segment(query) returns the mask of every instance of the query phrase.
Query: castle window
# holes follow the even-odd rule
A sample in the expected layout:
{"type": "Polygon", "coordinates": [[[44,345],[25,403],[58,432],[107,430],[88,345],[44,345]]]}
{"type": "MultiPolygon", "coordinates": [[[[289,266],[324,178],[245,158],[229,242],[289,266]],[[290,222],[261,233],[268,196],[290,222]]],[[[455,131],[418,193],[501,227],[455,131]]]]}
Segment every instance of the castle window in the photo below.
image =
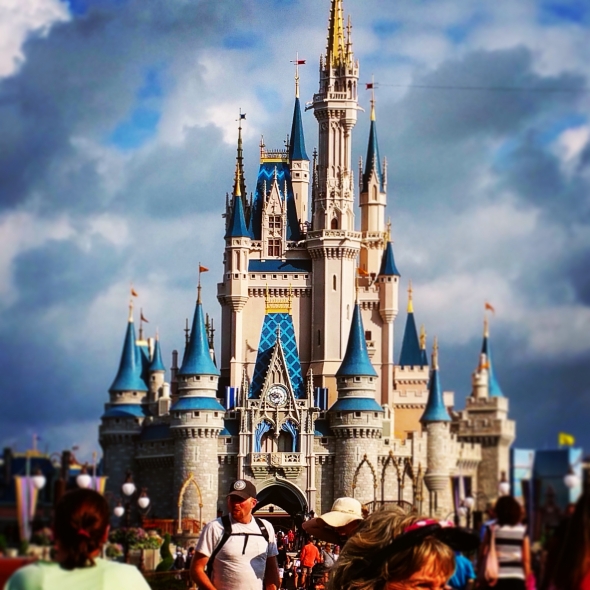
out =
{"type": "Polygon", "coordinates": [[[256,275],[252,274],[251,277],[253,279],[257,278],[256,277],[256,275]]]}
{"type": "Polygon", "coordinates": [[[341,418],[342,416],[342,415],[339,411],[336,415],[337,418],[341,418]]]}
{"type": "Polygon", "coordinates": [[[389,441],[390,443],[389,439],[384,439],[384,443],[385,445],[389,445],[389,441]]]}
{"type": "Polygon", "coordinates": [[[219,415],[219,412],[214,412],[214,416],[216,419],[219,415]]]}
{"type": "Polygon", "coordinates": [[[297,279],[300,277],[298,275],[293,275],[295,276],[292,278],[297,279]]]}
{"type": "Polygon", "coordinates": [[[198,417],[200,416],[200,412],[194,412],[193,415],[193,417],[198,417]]]}
{"type": "Polygon", "coordinates": [[[333,285],[332,287],[335,292],[337,289],[337,277],[334,273],[333,278],[333,285]]]}
{"type": "Polygon", "coordinates": [[[267,277],[267,275],[266,274],[262,274],[261,277],[262,279],[266,279],[267,277]]]}
{"type": "Polygon", "coordinates": [[[272,274],[272,279],[277,279],[277,275],[275,273],[273,276],[272,274]]]}
{"type": "Polygon", "coordinates": [[[378,414],[376,411],[374,414],[374,418],[378,418],[378,414]]]}
{"type": "Polygon", "coordinates": [[[365,340],[372,340],[372,332],[370,331],[365,331],[365,340]]]}
{"type": "Polygon", "coordinates": [[[279,239],[271,239],[269,240],[268,241],[268,256],[280,256],[280,248],[281,240],[279,239]]]}
{"type": "Polygon", "coordinates": [[[376,201],[377,199],[377,188],[378,187],[374,186],[372,188],[372,200],[376,201]]]}
{"type": "Polygon", "coordinates": [[[355,376],[357,377],[354,377],[354,382],[361,382],[361,378],[359,376],[355,376]]]}
{"type": "Polygon", "coordinates": [[[232,438],[228,438],[225,440],[225,444],[227,445],[230,445],[232,442],[232,438]]]}
{"type": "Polygon", "coordinates": [[[337,218],[333,218],[331,222],[331,229],[333,230],[337,230],[338,228],[338,222],[337,218]]]}
{"type": "Polygon", "coordinates": [[[268,219],[269,219],[269,229],[271,232],[277,230],[275,231],[280,231],[282,228],[282,223],[281,216],[274,215],[270,215],[268,219]]]}
{"type": "Polygon", "coordinates": [[[321,438],[321,443],[325,445],[326,444],[328,444],[328,439],[324,437],[325,438],[321,438]]]}
{"type": "Polygon", "coordinates": [[[288,279],[288,275],[283,275],[283,279],[288,279]]]}
{"type": "Polygon", "coordinates": [[[361,413],[362,412],[358,411],[354,413],[355,417],[355,418],[359,418],[361,417],[361,413]]]}

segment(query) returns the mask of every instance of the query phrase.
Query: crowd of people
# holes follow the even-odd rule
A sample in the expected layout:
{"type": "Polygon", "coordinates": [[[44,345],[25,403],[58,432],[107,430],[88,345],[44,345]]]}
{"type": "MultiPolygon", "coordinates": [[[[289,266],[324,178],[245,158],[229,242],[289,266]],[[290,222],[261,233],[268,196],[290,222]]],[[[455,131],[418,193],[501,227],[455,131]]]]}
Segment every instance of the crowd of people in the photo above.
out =
{"type": "MultiPolygon", "coordinates": [[[[501,496],[493,508],[493,517],[477,532],[393,506],[366,514],[358,501],[352,498],[338,498],[329,512],[305,522],[301,531],[276,532],[268,520],[257,518],[253,512],[257,503],[255,486],[247,480],[236,480],[227,494],[228,513],[205,526],[195,546],[177,553],[173,569],[190,569],[190,579],[203,590],[300,590],[473,590],[590,590],[590,494],[585,492],[548,541],[546,556],[541,567],[533,567],[528,533],[521,505],[513,496],[501,496]]],[[[8,580],[5,590],[117,590],[150,588],[142,574],[133,566],[101,559],[101,549],[108,537],[110,514],[108,503],[99,493],[85,488],[66,493],[56,507],[54,529],[56,544],[56,562],[37,561],[20,569],[8,580]]]]}

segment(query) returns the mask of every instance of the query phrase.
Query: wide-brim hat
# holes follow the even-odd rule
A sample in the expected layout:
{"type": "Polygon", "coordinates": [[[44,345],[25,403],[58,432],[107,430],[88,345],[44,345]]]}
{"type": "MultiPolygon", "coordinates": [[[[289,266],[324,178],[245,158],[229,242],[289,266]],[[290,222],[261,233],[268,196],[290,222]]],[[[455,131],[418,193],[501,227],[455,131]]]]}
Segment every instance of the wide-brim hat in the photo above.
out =
{"type": "Polygon", "coordinates": [[[337,532],[333,530],[347,525],[354,521],[359,521],[363,520],[362,507],[361,503],[357,500],[353,498],[344,497],[338,499],[333,503],[331,511],[303,523],[303,528],[308,534],[316,536],[320,539],[334,543],[340,543],[340,538],[337,532]]]}

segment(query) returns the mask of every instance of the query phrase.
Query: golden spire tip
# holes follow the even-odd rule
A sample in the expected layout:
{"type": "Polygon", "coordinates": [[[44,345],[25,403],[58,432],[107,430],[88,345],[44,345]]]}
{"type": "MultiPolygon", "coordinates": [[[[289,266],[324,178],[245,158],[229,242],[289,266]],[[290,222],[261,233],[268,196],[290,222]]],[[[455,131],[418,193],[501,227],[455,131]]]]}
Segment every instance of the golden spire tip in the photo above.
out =
{"type": "Polygon", "coordinates": [[[407,311],[408,313],[412,313],[414,312],[413,305],[413,297],[412,299],[413,292],[411,279],[409,280],[408,293],[408,302],[407,311]]]}

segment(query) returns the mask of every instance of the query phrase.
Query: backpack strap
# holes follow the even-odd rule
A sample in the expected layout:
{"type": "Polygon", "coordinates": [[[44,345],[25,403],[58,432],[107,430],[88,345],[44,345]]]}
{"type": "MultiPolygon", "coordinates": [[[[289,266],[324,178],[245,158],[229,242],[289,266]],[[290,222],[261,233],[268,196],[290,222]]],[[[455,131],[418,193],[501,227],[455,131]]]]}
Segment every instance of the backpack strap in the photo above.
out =
{"type": "Polygon", "coordinates": [[[267,529],[263,521],[259,518],[255,517],[255,520],[257,524],[260,529],[262,535],[266,541],[268,544],[269,542],[269,534],[267,529]]]}
{"type": "Polygon", "coordinates": [[[224,531],[222,536],[220,540],[210,556],[206,566],[206,572],[207,576],[211,579],[213,571],[213,566],[216,556],[223,547],[231,535],[232,533],[232,527],[230,519],[229,514],[225,514],[227,515],[222,516],[221,521],[224,531]]]}

